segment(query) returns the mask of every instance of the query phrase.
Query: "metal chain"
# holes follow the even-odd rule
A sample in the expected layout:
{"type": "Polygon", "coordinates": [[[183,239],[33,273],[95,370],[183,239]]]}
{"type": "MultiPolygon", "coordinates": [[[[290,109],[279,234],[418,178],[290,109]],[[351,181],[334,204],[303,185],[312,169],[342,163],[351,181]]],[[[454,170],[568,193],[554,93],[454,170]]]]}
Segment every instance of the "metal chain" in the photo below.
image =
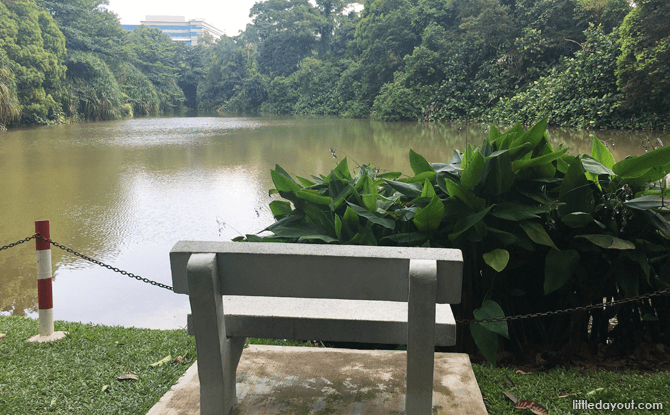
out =
{"type": "Polygon", "coordinates": [[[42,236],[36,233],[32,238],[38,237],[46,241],[60,249],[79,257],[85,260],[93,263],[113,271],[145,283],[155,286],[173,291],[173,288],[170,286],[150,280],[134,274],[106,264],[100,261],[98,261],[78,252],[75,251],[56,242],[42,236]]]}
{"type": "MultiPolygon", "coordinates": [[[[586,306],[577,307],[554,311],[513,316],[509,316],[498,318],[457,320],[456,323],[462,325],[467,324],[517,320],[522,319],[542,317],[574,312],[581,311],[585,311],[612,306],[645,299],[665,294],[670,294],[670,287],[663,290],[657,291],[650,293],[604,303],[600,304],[593,304],[586,306]]],[[[172,291],[173,287],[153,281],[109,265],[103,263],[73,250],[38,234],[36,234],[8,245],[0,247],[0,251],[13,247],[36,238],[40,238],[65,251],[90,262],[135,279],[158,287],[167,289],[172,291]]]]}
{"type": "Polygon", "coordinates": [[[593,310],[593,309],[602,308],[645,299],[665,294],[670,294],[670,287],[665,289],[646,294],[613,301],[600,304],[593,304],[585,306],[570,308],[562,310],[513,316],[508,316],[499,318],[479,319],[457,320],[456,324],[465,324],[491,322],[506,321],[541,317],[573,312],[593,310]]]}
{"type": "Polygon", "coordinates": [[[16,246],[29,241],[36,238],[37,236],[37,234],[34,235],[26,238],[2,247],[0,247],[0,251],[16,246]]]}

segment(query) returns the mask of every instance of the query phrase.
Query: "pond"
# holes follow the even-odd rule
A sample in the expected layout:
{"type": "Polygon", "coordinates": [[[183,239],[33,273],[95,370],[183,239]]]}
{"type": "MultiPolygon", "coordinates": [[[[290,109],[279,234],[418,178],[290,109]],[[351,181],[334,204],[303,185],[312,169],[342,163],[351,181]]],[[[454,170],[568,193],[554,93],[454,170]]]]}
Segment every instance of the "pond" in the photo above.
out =
{"type": "MultiPolygon", "coordinates": [[[[407,154],[410,148],[433,162],[447,162],[455,149],[463,150],[468,142],[478,146],[486,136],[485,124],[382,123],[369,120],[330,118],[193,116],[132,119],[12,130],[0,134],[0,247],[34,234],[34,220],[50,219],[52,240],[97,260],[148,279],[170,285],[169,251],[178,240],[229,240],[240,234],[257,233],[273,221],[269,208],[270,171],[277,163],[290,173],[306,177],[311,174],[326,173],[347,155],[351,169],[359,163],[369,163],[383,170],[411,173],[407,154]]],[[[189,307],[188,298],[119,274],[52,247],[54,319],[151,328],[184,328],[189,307]]],[[[35,245],[32,241],[0,252],[0,314],[37,316],[35,245]]],[[[653,133],[603,132],[594,133],[609,146],[617,161],[628,155],[638,155],[670,141],[670,134],[653,133]]],[[[592,132],[575,130],[549,130],[550,141],[555,148],[562,143],[572,148],[571,154],[590,153],[592,132]]]]}

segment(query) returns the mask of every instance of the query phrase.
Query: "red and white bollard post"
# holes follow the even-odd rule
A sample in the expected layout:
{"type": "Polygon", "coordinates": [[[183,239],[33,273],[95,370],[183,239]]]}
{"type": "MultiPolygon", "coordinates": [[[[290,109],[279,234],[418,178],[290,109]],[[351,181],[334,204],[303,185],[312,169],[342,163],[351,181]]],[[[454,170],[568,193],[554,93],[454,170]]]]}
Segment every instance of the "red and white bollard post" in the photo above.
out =
{"type": "MultiPolygon", "coordinates": [[[[42,342],[58,340],[64,337],[66,333],[60,332],[54,332],[53,307],[52,282],[52,271],[50,243],[42,238],[36,237],[36,244],[37,272],[38,292],[39,320],[39,334],[28,339],[29,342],[42,342]]],[[[43,220],[39,221],[35,221],[35,233],[45,238],[50,238],[49,220],[43,220]]]]}

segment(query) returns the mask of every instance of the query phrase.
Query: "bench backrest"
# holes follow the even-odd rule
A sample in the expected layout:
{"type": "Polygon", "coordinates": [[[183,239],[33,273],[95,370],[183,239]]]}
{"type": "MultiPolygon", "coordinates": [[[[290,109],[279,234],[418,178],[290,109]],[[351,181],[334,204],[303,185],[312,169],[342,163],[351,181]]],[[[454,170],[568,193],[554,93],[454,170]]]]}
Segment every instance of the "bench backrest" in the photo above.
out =
{"type": "Polygon", "coordinates": [[[170,253],[174,292],[188,294],[188,285],[186,271],[188,261],[192,253],[217,253],[217,274],[220,279],[222,295],[344,299],[365,300],[408,301],[410,259],[437,260],[437,304],[459,304],[461,297],[462,267],[462,252],[455,249],[329,245],[272,243],[255,243],[180,241],[173,248],[170,253]]]}

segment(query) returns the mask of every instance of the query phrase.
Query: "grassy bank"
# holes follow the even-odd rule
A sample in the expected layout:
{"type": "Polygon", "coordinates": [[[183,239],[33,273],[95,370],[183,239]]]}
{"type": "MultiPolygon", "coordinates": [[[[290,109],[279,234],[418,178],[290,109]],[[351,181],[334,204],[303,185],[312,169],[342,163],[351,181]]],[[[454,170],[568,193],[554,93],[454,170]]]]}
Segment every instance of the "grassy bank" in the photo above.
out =
{"type": "Polygon", "coordinates": [[[0,342],[0,414],[125,414],[145,414],[188,368],[195,356],[195,343],[193,337],[187,335],[185,330],[154,330],[118,327],[95,326],[79,323],[55,322],[55,330],[69,332],[66,338],[52,343],[27,343],[26,339],[38,333],[38,322],[29,318],[0,316],[0,332],[7,334],[0,342]],[[116,380],[124,374],[137,375],[137,380],[116,380]],[[153,367],[149,365],[158,361],[170,355],[169,362],[153,367]],[[186,357],[182,363],[174,362],[179,356],[186,357]]]}
{"type": "MultiPolygon", "coordinates": [[[[0,316],[0,333],[6,333],[6,337],[0,339],[0,414],[105,414],[144,415],[187,369],[195,357],[195,341],[185,330],[153,330],[117,327],[96,326],[78,323],[56,322],[56,330],[70,332],[66,338],[54,343],[26,343],[26,339],[38,333],[37,321],[28,318],[0,316]],[[137,380],[119,381],[118,376],[131,373],[137,376],[137,380]],[[150,366],[169,356],[165,364],[150,366]],[[186,357],[183,362],[176,362],[178,356],[186,357]]],[[[493,368],[473,363],[473,369],[490,414],[515,414],[528,413],[513,408],[513,404],[502,392],[512,392],[520,400],[534,401],[542,405],[552,414],[599,414],[612,413],[611,409],[582,411],[573,409],[573,400],[585,400],[591,403],[605,402],[620,403],[662,403],[663,410],[615,410],[614,413],[624,412],[633,414],[668,413],[670,406],[670,373],[622,373],[597,370],[558,369],[527,374],[508,368],[493,368]]],[[[311,343],[264,339],[249,339],[246,343],[300,346],[311,346],[311,343]]]]}

